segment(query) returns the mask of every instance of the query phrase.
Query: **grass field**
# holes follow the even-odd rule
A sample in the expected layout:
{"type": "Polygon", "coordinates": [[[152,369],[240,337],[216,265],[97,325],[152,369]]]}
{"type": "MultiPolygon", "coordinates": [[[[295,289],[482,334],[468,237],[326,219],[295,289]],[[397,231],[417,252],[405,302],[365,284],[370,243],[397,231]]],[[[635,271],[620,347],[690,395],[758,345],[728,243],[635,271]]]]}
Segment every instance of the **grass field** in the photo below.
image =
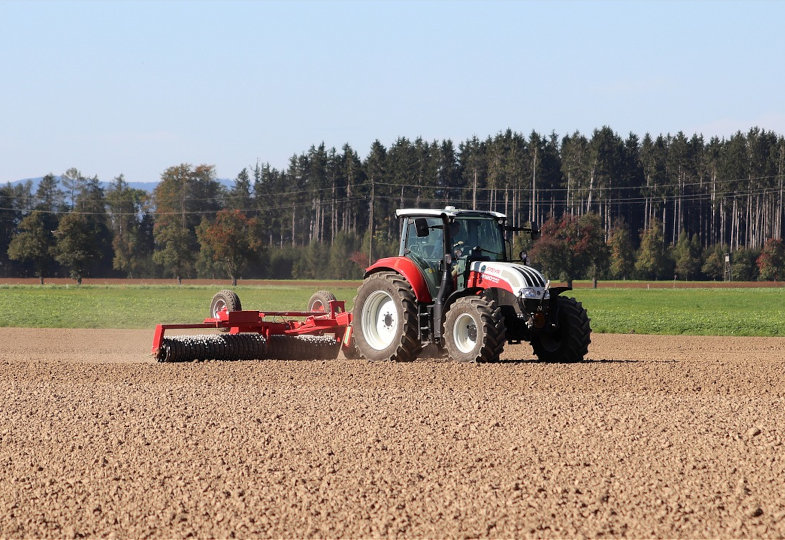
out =
{"type": "Polygon", "coordinates": [[[608,333],[683,334],[694,335],[757,336],[785,336],[785,290],[776,288],[696,289],[576,289],[569,293],[584,304],[592,320],[592,327],[595,332],[608,333]]]}
{"type": "MultiPolygon", "coordinates": [[[[777,288],[709,289],[639,289],[606,288],[602,289],[577,289],[569,293],[582,302],[588,311],[594,332],[615,333],[762,336],[785,336],[785,290],[777,288]]],[[[199,322],[208,315],[209,302],[218,288],[213,286],[46,286],[0,285],[0,326],[70,328],[152,328],[158,323],[199,322]]],[[[245,308],[263,310],[303,310],[311,294],[318,289],[299,282],[291,285],[235,287],[245,308]]],[[[332,292],[350,308],[356,289],[353,283],[344,287],[333,287],[332,292]]]]}

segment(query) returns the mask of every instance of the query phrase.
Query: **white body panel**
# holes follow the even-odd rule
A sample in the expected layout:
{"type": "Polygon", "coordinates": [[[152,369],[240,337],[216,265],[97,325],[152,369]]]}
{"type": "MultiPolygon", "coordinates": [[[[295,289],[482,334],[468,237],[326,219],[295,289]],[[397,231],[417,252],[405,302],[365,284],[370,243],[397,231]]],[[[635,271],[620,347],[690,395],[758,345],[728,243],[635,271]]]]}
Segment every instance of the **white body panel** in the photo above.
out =
{"type": "Polygon", "coordinates": [[[502,281],[508,284],[510,291],[517,296],[529,299],[541,299],[550,297],[547,293],[549,284],[541,273],[533,268],[522,264],[509,262],[475,261],[471,263],[470,270],[479,273],[483,281],[494,283],[505,288],[499,283],[502,281]]]}

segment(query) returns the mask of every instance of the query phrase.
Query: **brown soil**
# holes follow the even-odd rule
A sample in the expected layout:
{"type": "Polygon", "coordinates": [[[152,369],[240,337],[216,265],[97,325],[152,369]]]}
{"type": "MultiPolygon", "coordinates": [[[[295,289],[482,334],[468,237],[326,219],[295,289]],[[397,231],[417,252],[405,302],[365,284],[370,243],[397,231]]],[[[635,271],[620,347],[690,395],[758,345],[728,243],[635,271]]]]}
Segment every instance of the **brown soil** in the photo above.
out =
{"type": "Polygon", "coordinates": [[[227,363],[155,364],[148,355],[152,331],[0,329],[0,537],[308,537],[780,537],[785,536],[785,339],[595,335],[589,362],[567,365],[533,363],[530,346],[508,347],[502,365],[460,365],[434,359],[398,364],[344,360],[309,362],[260,361],[227,363]]]}

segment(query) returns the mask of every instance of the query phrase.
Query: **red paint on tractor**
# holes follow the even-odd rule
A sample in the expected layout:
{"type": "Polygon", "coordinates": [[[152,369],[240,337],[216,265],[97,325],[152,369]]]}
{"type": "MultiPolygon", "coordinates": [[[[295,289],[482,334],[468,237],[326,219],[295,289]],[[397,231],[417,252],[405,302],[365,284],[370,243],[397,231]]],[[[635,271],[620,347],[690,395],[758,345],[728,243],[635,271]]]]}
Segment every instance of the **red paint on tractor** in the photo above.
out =
{"type": "Polygon", "coordinates": [[[514,293],[509,283],[501,277],[492,275],[486,272],[482,272],[470,271],[466,284],[470,288],[474,287],[483,289],[498,288],[514,293]]]}
{"type": "Polygon", "coordinates": [[[425,303],[430,303],[432,300],[428,287],[419,267],[409,259],[405,257],[389,257],[380,259],[375,263],[366,269],[365,277],[376,272],[384,270],[392,270],[402,275],[411,286],[418,302],[425,303]]]}

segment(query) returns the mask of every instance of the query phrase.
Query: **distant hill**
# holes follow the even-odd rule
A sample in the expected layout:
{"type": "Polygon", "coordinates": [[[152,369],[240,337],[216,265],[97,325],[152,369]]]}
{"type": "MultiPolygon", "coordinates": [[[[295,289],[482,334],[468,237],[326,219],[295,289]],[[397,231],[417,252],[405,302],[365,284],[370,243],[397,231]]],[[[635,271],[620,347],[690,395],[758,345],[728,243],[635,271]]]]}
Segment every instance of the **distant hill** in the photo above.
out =
{"type": "MultiPolygon", "coordinates": [[[[159,182],[155,182],[127,182],[129,187],[142,190],[151,194],[159,182]]],[[[32,191],[35,192],[39,183],[43,177],[39,177],[35,178],[31,178],[18,180],[10,182],[11,186],[22,184],[28,181],[32,183],[32,191]]],[[[219,183],[228,188],[234,187],[234,180],[226,179],[216,179],[219,183]]],[[[104,190],[108,189],[112,182],[100,182],[104,190]]],[[[61,182],[61,176],[55,176],[61,182]]]]}

